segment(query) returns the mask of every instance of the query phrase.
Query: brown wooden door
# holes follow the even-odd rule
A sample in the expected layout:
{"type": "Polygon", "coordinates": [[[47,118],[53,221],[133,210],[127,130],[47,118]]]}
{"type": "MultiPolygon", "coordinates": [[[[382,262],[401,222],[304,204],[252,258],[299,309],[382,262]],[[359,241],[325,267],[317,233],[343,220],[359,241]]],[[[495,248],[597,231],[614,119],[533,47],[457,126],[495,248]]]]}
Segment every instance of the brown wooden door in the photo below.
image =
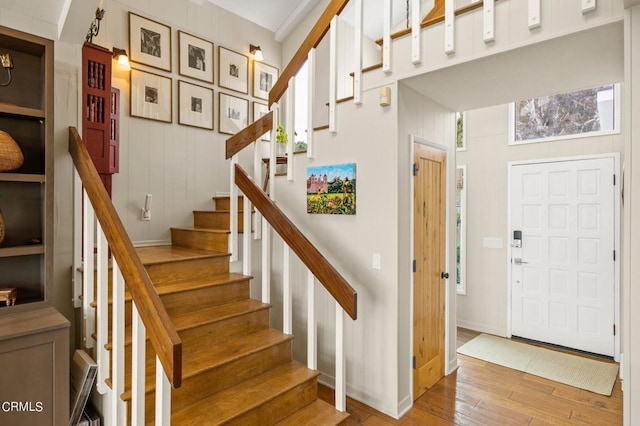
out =
{"type": "Polygon", "coordinates": [[[414,183],[414,256],[416,263],[414,277],[414,379],[413,396],[415,400],[444,376],[444,323],[445,285],[440,273],[445,271],[445,250],[446,160],[445,152],[419,144],[414,144],[414,162],[417,167],[414,183]]]}

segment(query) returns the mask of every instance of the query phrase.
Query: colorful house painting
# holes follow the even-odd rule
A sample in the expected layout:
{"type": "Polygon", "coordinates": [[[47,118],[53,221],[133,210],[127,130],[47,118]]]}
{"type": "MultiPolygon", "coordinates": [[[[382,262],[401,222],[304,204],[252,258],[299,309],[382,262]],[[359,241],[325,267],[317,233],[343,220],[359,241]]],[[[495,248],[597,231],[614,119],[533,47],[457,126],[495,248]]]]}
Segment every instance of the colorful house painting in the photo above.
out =
{"type": "Polygon", "coordinates": [[[356,211],[356,163],[347,163],[347,164],[307,167],[307,213],[314,214],[338,214],[355,215],[356,211]]]}

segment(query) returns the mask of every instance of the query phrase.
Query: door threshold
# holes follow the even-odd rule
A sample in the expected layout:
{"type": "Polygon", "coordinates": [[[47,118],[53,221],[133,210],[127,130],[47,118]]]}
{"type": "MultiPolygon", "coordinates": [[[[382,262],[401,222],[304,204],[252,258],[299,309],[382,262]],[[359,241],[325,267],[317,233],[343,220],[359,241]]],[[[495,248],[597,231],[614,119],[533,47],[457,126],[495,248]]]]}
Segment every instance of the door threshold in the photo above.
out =
{"type": "Polygon", "coordinates": [[[564,346],[541,341],[526,338],[513,335],[510,339],[537,346],[544,347],[556,350],[560,352],[563,352],[581,356],[588,358],[592,358],[611,362],[615,362],[614,357],[590,352],[568,347],[564,346]]]}

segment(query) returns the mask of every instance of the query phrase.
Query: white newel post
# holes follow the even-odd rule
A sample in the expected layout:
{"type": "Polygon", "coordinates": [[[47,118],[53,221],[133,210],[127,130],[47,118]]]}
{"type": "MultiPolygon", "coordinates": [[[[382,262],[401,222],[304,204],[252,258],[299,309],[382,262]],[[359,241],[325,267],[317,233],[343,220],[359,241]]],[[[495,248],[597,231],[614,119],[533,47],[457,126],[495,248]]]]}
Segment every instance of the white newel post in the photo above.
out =
{"type": "Polygon", "coordinates": [[[83,231],[82,222],[83,214],[82,203],[84,191],[81,179],[75,167],[73,169],[73,260],[73,304],[74,308],[83,308],[82,300],[83,282],[83,278],[79,268],[82,266],[83,247],[82,236],[83,231]]]}
{"type": "Polygon", "coordinates": [[[383,0],[383,35],[382,58],[382,68],[383,72],[387,74],[391,72],[391,37],[392,17],[391,0],[383,0]]]}
{"type": "Polygon", "coordinates": [[[483,39],[485,43],[489,43],[495,41],[495,7],[494,0],[483,0],[483,39]]]}
{"type": "Polygon", "coordinates": [[[454,29],[455,13],[455,7],[454,0],[445,0],[445,35],[444,52],[448,55],[455,53],[455,33],[454,29]]]}
{"type": "Polygon", "coordinates": [[[293,156],[296,136],[295,135],[295,77],[291,77],[288,85],[286,97],[286,132],[288,136],[288,142],[286,146],[287,164],[287,178],[289,181],[293,181],[293,168],[294,158],[293,156]]]}
{"type": "Polygon", "coordinates": [[[412,0],[412,11],[411,15],[412,35],[412,48],[411,59],[413,64],[417,64],[421,63],[421,36],[420,38],[421,30],[421,0],[412,0]]]}

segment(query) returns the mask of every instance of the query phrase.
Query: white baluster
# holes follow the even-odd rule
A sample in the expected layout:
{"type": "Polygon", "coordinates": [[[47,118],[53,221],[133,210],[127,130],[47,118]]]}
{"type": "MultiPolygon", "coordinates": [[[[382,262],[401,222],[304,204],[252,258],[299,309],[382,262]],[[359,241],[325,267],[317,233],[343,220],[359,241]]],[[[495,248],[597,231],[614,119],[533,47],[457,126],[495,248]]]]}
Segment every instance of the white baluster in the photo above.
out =
{"type": "Polygon", "coordinates": [[[317,370],[317,324],[315,306],[315,278],[311,271],[308,271],[307,286],[307,302],[308,306],[307,319],[307,367],[312,370],[317,370]]]}
{"type": "Polygon", "coordinates": [[[495,5],[494,0],[483,0],[483,39],[485,43],[489,43],[495,41],[495,5]]]}
{"type": "Polygon", "coordinates": [[[335,400],[336,410],[343,412],[346,411],[346,361],[344,347],[344,313],[342,308],[338,302],[336,302],[336,329],[335,333],[336,339],[335,349],[336,353],[335,364],[335,400]]]}
{"type": "Polygon", "coordinates": [[[82,266],[83,252],[82,234],[83,214],[82,206],[83,194],[83,186],[79,175],[75,167],[73,169],[73,257],[73,268],[72,272],[73,282],[73,308],[79,308],[83,307],[82,300],[83,280],[82,273],[78,270],[82,266]]]}
{"type": "Polygon", "coordinates": [[[235,183],[235,166],[238,162],[238,153],[232,156],[230,164],[230,238],[229,242],[230,248],[230,261],[238,261],[238,189],[235,183]]]}
{"type": "MultiPolygon", "coordinates": [[[[259,139],[254,142],[254,178],[256,182],[259,182],[262,176],[262,145],[259,139]]],[[[261,223],[262,225],[261,214],[256,210],[254,214],[250,216],[253,218],[253,237],[257,240],[261,238],[262,230],[261,223]]]]}
{"type": "Polygon", "coordinates": [[[421,63],[421,0],[412,0],[412,12],[411,16],[412,28],[412,63],[417,64],[421,63]]]}
{"type": "Polygon", "coordinates": [[[295,135],[295,77],[291,77],[287,88],[286,109],[287,116],[286,117],[288,141],[286,148],[287,150],[287,178],[289,181],[293,181],[293,156],[296,136],[295,135]]]}
{"type": "Polygon", "coordinates": [[[104,395],[107,391],[107,386],[105,381],[109,376],[109,352],[105,346],[108,340],[108,293],[109,289],[108,274],[108,244],[102,228],[99,222],[96,222],[97,230],[97,287],[97,291],[96,298],[97,302],[96,315],[97,322],[96,327],[97,338],[96,343],[97,361],[98,367],[96,388],[100,394],[104,395]]]}
{"type": "Polygon", "coordinates": [[[124,297],[125,291],[125,284],[117,263],[115,257],[112,261],[112,368],[111,377],[113,394],[111,410],[112,412],[112,418],[116,420],[116,424],[126,424],[126,407],[124,402],[121,397],[124,391],[125,381],[125,305],[124,297]]]}
{"type": "Polygon", "coordinates": [[[292,295],[290,271],[290,253],[291,251],[287,244],[283,242],[283,333],[291,335],[292,334],[292,295]]]}
{"type": "Polygon", "coordinates": [[[243,264],[243,275],[251,275],[251,253],[252,255],[251,245],[252,241],[251,236],[251,223],[252,225],[251,203],[249,199],[245,195],[243,202],[243,256],[242,260],[243,264]]]}
{"type": "Polygon", "coordinates": [[[312,48],[308,54],[307,65],[308,73],[307,116],[307,158],[313,158],[315,154],[314,147],[315,134],[313,128],[313,116],[314,112],[313,105],[313,101],[315,98],[315,78],[316,72],[315,68],[316,64],[316,49],[312,48]]]}
{"type": "Polygon", "coordinates": [[[454,0],[445,0],[445,43],[444,50],[447,55],[455,53],[455,33],[454,29],[455,13],[455,7],[454,0]]]}
{"type": "Polygon", "coordinates": [[[337,66],[338,44],[338,16],[334,16],[331,21],[330,28],[330,47],[329,70],[329,131],[333,133],[337,132],[336,124],[337,118],[337,111],[336,107],[337,101],[337,66]]]}
{"type": "Polygon", "coordinates": [[[382,57],[382,70],[387,74],[391,72],[391,37],[392,17],[391,0],[383,0],[383,34],[382,57]]]}
{"type": "Polygon", "coordinates": [[[362,79],[363,57],[363,0],[355,0],[355,10],[354,53],[355,65],[353,81],[354,85],[353,92],[354,100],[354,104],[358,105],[362,104],[362,79]]]}
{"type": "Polygon", "coordinates": [[[582,13],[585,14],[596,10],[597,4],[596,0],[582,0],[581,3],[582,13]]]}
{"type": "Polygon", "coordinates": [[[271,228],[266,219],[262,218],[263,235],[262,242],[262,303],[269,304],[270,302],[270,284],[271,262],[271,228]]]}
{"type": "Polygon", "coordinates": [[[528,0],[528,26],[530,30],[531,30],[541,27],[541,5],[540,0],[528,0]]]}
{"type": "Polygon", "coordinates": [[[82,303],[83,307],[84,347],[89,348],[94,348],[94,341],[92,334],[95,330],[95,312],[91,305],[94,300],[94,237],[95,215],[93,207],[86,192],[87,191],[83,191],[84,208],[83,221],[83,292],[82,303]]]}
{"type": "Polygon", "coordinates": [[[132,426],[143,426],[145,423],[145,379],[146,367],[145,363],[146,357],[146,331],[136,306],[132,301],[132,377],[131,422],[132,426]]]}
{"type": "Polygon", "coordinates": [[[275,180],[275,174],[277,165],[276,160],[276,145],[277,129],[279,122],[279,107],[277,103],[275,103],[271,106],[271,110],[273,113],[273,128],[271,134],[269,157],[269,196],[273,201],[276,195],[275,193],[276,189],[275,180]]]}
{"type": "Polygon", "coordinates": [[[156,387],[155,410],[155,424],[161,426],[169,426],[171,423],[171,385],[165,372],[158,356],[156,356],[156,387]]]}

